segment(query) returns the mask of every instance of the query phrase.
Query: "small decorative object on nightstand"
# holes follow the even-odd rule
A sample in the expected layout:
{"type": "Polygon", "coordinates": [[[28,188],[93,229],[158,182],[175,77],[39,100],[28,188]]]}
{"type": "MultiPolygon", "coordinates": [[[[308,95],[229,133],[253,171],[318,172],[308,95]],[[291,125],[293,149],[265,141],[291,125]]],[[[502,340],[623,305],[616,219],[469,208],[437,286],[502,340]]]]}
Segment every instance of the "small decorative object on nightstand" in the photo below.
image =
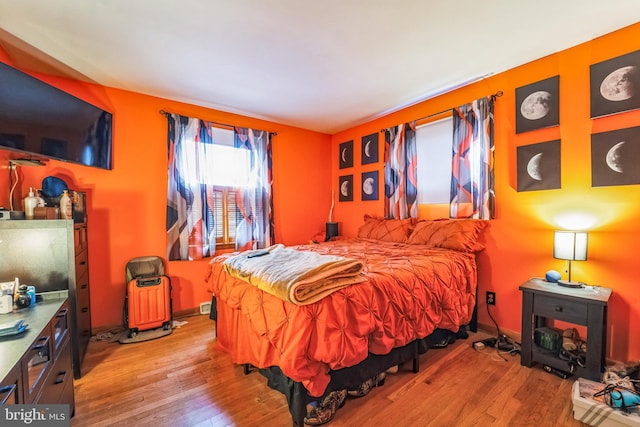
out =
{"type": "Polygon", "coordinates": [[[522,292],[522,332],[521,365],[531,367],[535,361],[562,371],[572,371],[575,375],[600,382],[605,363],[607,328],[607,314],[608,302],[613,289],[594,286],[585,286],[581,288],[573,288],[561,287],[538,278],[532,278],[518,287],[522,292]],[[583,365],[571,367],[566,360],[560,359],[556,353],[534,344],[534,334],[536,329],[547,326],[547,320],[554,320],[587,326],[586,355],[583,365]]]}

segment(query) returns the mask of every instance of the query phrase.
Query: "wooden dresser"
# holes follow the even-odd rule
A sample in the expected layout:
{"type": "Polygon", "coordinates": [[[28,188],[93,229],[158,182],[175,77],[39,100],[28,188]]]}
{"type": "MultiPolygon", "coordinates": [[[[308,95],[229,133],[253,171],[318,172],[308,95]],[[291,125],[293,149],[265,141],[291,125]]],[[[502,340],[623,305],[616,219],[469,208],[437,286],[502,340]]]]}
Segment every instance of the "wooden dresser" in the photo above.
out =
{"type": "Polygon", "coordinates": [[[45,300],[32,305],[28,308],[16,310],[12,313],[0,315],[0,322],[5,323],[22,320],[30,326],[21,334],[11,337],[0,338],[0,404],[69,404],[69,414],[73,415],[74,405],[74,395],[70,324],[70,307],[68,298],[62,292],[46,296],[45,300]]]}
{"type": "Polygon", "coordinates": [[[7,220],[0,222],[0,264],[0,282],[12,280],[17,276],[21,283],[35,286],[37,294],[52,294],[61,292],[68,296],[70,309],[70,333],[74,375],[76,379],[82,376],[82,362],[91,334],[90,288],[89,283],[87,223],[75,223],[71,220],[7,220]]]}
{"type": "Polygon", "coordinates": [[[72,291],[72,297],[74,317],[74,327],[76,338],[76,344],[73,349],[74,367],[74,375],[76,379],[82,376],[81,368],[87,346],[91,336],[91,321],[88,252],[87,226],[86,222],[74,224],[74,242],[75,264],[75,286],[72,291]]]}

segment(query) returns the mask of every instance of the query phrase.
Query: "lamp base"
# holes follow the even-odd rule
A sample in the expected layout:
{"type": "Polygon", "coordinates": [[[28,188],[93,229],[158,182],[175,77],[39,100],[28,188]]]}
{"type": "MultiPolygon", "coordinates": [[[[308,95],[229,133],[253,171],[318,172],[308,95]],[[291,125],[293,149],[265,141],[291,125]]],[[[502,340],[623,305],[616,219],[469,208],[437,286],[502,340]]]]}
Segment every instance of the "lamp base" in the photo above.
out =
{"type": "Polygon", "coordinates": [[[557,283],[560,286],[571,288],[583,288],[585,284],[581,282],[573,281],[562,280],[558,280],[557,283]]]}
{"type": "Polygon", "coordinates": [[[337,236],[338,236],[339,231],[338,230],[338,223],[336,222],[327,222],[326,225],[326,232],[325,230],[326,236],[325,241],[328,241],[337,236]]]}

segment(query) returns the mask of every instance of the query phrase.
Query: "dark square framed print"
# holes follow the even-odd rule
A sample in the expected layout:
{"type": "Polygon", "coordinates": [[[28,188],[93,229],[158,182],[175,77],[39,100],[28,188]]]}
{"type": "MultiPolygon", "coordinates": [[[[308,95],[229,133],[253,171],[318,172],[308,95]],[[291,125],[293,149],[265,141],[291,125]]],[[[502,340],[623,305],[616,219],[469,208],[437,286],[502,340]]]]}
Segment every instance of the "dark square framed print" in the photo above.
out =
{"type": "Polygon", "coordinates": [[[21,134],[12,134],[0,133],[0,146],[18,149],[24,149],[25,145],[25,136],[21,134]]]}
{"type": "Polygon", "coordinates": [[[590,88],[591,118],[599,117],[640,108],[640,50],[595,64],[590,66],[590,88]]]}
{"type": "Polygon", "coordinates": [[[375,134],[368,135],[361,138],[361,165],[376,163],[378,162],[378,133],[373,133],[375,134]]]}
{"type": "Polygon", "coordinates": [[[353,175],[339,176],[339,201],[353,201],[353,175]]]}
{"type": "Polygon", "coordinates": [[[516,133],[521,133],[538,129],[559,125],[559,76],[555,76],[550,78],[518,88],[516,88],[516,133]]]}
{"type": "Polygon", "coordinates": [[[591,139],[592,183],[592,187],[640,184],[640,144],[640,126],[600,133],[592,134],[591,139]]]}
{"type": "Polygon", "coordinates": [[[560,159],[560,140],[545,142],[517,147],[517,192],[526,191],[557,189],[561,188],[560,159]]]}
{"type": "Polygon", "coordinates": [[[361,175],[361,200],[378,200],[378,171],[372,171],[368,172],[363,172],[361,175]]]}
{"type": "Polygon", "coordinates": [[[346,168],[353,167],[353,140],[344,142],[339,145],[339,168],[342,169],[346,168]]]}

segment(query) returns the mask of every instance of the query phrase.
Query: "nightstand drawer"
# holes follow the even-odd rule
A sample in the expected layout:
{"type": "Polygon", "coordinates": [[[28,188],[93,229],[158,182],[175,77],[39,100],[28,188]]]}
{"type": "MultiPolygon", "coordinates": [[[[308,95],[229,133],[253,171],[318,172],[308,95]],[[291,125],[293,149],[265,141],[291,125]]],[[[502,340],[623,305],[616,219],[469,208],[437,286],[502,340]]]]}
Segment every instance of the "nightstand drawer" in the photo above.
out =
{"type": "Polygon", "coordinates": [[[556,319],[582,325],[587,325],[587,313],[588,305],[582,302],[576,301],[572,301],[552,296],[538,294],[534,295],[533,313],[538,316],[556,319]]]}

